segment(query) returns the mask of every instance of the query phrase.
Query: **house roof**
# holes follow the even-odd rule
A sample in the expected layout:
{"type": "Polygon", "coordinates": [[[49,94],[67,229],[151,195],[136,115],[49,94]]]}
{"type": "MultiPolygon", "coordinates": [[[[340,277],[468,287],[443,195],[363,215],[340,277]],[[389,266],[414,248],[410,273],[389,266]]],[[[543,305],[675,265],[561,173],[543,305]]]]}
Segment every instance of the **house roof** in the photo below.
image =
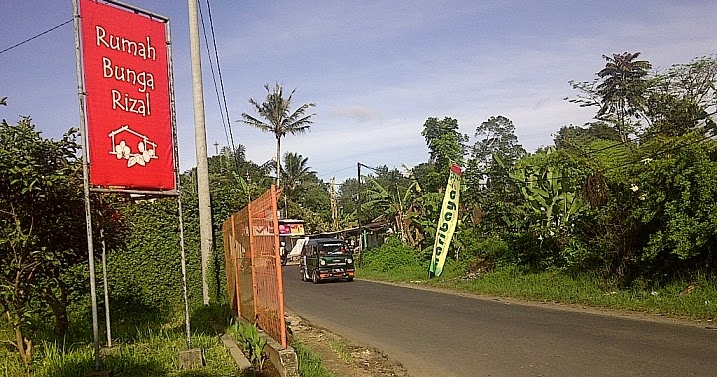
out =
{"type": "MultiPolygon", "coordinates": [[[[306,235],[306,237],[313,238],[341,235],[358,235],[359,229],[358,227],[353,227],[336,231],[315,233],[314,234],[306,235]]],[[[362,229],[373,232],[383,230],[381,229],[386,228],[389,223],[388,221],[377,221],[362,225],[362,229]]]]}

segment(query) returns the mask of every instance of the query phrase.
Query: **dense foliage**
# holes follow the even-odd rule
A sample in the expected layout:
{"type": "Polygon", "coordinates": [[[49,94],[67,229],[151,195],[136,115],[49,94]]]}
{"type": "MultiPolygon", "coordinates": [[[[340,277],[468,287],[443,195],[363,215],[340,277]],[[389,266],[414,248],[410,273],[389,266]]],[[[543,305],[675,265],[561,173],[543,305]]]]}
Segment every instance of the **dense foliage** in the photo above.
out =
{"type": "MultiPolygon", "coordinates": [[[[3,120],[0,124],[0,225],[0,309],[12,328],[13,334],[11,344],[18,349],[23,360],[29,362],[33,351],[32,330],[41,318],[55,318],[55,330],[61,335],[67,331],[69,323],[67,307],[78,291],[83,291],[86,287],[77,278],[77,272],[87,260],[87,243],[81,169],[77,156],[76,130],[70,130],[59,140],[44,139],[28,118],[23,118],[14,126],[3,120]]],[[[97,195],[93,197],[94,218],[104,219],[106,244],[109,248],[117,244],[118,224],[109,198],[102,203],[97,195]]],[[[95,236],[101,234],[95,228],[95,236]]]]}
{"type": "Polygon", "coordinates": [[[376,183],[386,173],[381,171],[366,180],[370,207],[389,219],[411,219],[407,221],[391,221],[393,230],[422,257],[431,251],[440,199],[435,195],[444,188],[446,168],[451,162],[464,164],[461,216],[452,249],[452,256],[459,261],[468,256],[506,266],[520,266],[538,271],[556,269],[577,273],[591,272],[627,284],[638,281],[668,282],[676,278],[688,278],[696,273],[714,274],[717,234],[715,226],[717,143],[711,136],[715,129],[717,58],[705,57],[661,71],[653,71],[649,61],[640,59],[641,53],[625,53],[604,56],[605,66],[592,81],[570,83],[578,93],[570,102],[596,109],[595,121],[582,126],[565,126],[557,133],[554,145],[527,154],[518,142],[512,122],[503,116],[494,116],[477,126],[473,146],[466,145],[468,138],[458,132],[457,119],[428,118],[422,132],[429,150],[429,160],[411,169],[406,181],[386,185],[376,183]],[[421,237],[406,237],[404,229],[410,229],[421,237]],[[405,196],[413,186],[424,189],[405,196]]]}

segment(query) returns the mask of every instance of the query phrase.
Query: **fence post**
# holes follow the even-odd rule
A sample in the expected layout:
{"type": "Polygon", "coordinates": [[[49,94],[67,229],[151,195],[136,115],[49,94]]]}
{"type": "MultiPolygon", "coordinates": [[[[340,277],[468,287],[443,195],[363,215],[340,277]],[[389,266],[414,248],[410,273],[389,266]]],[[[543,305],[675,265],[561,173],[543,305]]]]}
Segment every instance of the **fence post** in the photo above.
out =
{"type": "Polygon", "coordinates": [[[272,210],[274,214],[273,219],[274,237],[274,258],[276,267],[277,291],[277,299],[279,306],[278,311],[280,331],[280,341],[283,349],[285,349],[287,345],[285,320],[284,315],[284,307],[283,276],[281,262],[279,251],[280,246],[279,243],[279,239],[278,216],[275,215],[278,211],[276,186],[272,185],[271,190],[272,210]]]}
{"type": "Polygon", "coordinates": [[[234,263],[235,294],[236,298],[237,308],[237,314],[240,318],[241,314],[241,304],[240,299],[241,297],[239,289],[240,289],[239,280],[239,254],[238,245],[239,241],[237,241],[239,238],[236,233],[236,225],[235,214],[230,217],[232,232],[232,238],[231,250],[233,251],[232,256],[234,263]]]}
{"type": "Polygon", "coordinates": [[[253,314],[251,318],[251,322],[254,323],[256,322],[256,318],[258,311],[257,303],[258,293],[258,289],[255,262],[256,264],[256,241],[254,233],[254,214],[251,201],[247,206],[248,212],[249,235],[250,245],[249,251],[251,258],[251,272],[252,276],[253,296],[253,314]]]}

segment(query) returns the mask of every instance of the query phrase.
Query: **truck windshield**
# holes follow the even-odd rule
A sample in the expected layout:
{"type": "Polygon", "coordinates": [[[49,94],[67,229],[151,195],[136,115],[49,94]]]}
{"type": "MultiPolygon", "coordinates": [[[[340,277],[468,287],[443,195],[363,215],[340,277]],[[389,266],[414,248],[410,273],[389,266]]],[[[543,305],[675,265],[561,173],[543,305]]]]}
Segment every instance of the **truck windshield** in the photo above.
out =
{"type": "Polygon", "coordinates": [[[320,255],[324,255],[348,254],[349,253],[344,244],[342,243],[333,243],[329,244],[323,244],[320,249],[320,255]]]}

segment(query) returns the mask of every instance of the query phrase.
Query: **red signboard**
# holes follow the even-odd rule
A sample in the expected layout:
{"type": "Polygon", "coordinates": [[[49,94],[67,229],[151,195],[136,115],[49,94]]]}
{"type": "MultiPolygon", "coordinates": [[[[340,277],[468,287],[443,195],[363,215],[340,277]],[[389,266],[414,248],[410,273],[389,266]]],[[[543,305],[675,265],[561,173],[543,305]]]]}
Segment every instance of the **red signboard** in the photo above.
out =
{"type": "Polygon", "coordinates": [[[280,235],[285,236],[302,236],[305,234],[304,227],[304,223],[288,223],[282,224],[280,219],[279,222],[279,231],[280,235]]]}
{"type": "Polygon", "coordinates": [[[166,30],[164,23],[144,15],[93,0],[80,0],[82,58],[86,98],[86,113],[91,185],[109,188],[175,190],[174,136],[172,124],[166,30]]]}

